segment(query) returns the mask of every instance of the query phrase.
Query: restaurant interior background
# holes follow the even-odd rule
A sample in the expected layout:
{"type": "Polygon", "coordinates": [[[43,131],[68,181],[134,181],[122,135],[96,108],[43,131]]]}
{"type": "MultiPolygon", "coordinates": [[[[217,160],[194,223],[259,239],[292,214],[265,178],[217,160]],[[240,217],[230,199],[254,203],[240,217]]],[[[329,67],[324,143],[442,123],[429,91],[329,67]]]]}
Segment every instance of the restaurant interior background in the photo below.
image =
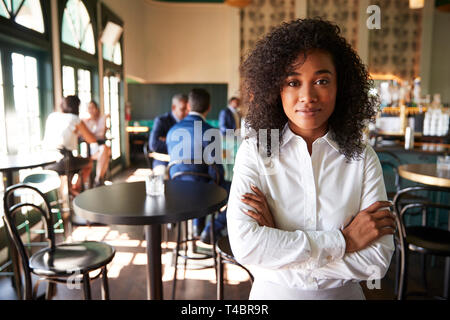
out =
{"type": "MultiPolygon", "coordinates": [[[[282,22],[298,18],[319,16],[337,23],[343,35],[352,45],[368,68],[375,83],[372,93],[380,94],[381,102],[376,124],[367,128],[367,137],[373,146],[393,148],[404,163],[436,163],[436,154],[405,152],[405,129],[410,126],[415,143],[422,143],[423,150],[442,152],[449,150],[450,64],[450,0],[410,1],[406,0],[244,0],[77,0],[0,0],[0,155],[40,151],[47,116],[61,100],[62,95],[78,94],[81,100],[81,116],[86,113],[86,103],[92,99],[98,101],[103,112],[110,115],[107,133],[112,142],[111,177],[130,167],[142,152],[143,143],[147,140],[154,117],[169,110],[172,94],[186,92],[195,87],[203,87],[211,93],[212,110],[207,119],[216,125],[220,109],[226,107],[228,97],[239,96],[239,64],[258,39],[282,22]],[[380,28],[369,28],[369,21],[375,12],[367,10],[372,4],[380,8],[380,28]],[[419,8],[410,7],[418,2],[419,8]]],[[[0,263],[8,257],[3,221],[0,221],[0,263]]],[[[15,182],[21,181],[31,170],[22,170],[13,176],[15,182]]]]}

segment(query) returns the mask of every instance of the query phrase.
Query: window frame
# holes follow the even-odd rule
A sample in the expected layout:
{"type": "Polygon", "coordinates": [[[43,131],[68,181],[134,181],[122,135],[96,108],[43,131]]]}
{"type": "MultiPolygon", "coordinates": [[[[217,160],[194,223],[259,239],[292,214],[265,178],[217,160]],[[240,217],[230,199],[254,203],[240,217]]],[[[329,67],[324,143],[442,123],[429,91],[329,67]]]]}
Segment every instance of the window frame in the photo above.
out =
{"type": "Polygon", "coordinates": [[[97,9],[96,7],[97,1],[92,1],[80,0],[84,5],[89,15],[93,31],[94,37],[95,49],[95,54],[91,54],[87,52],[67,44],[62,41],[62,26],[64,11],[69,0],[64,0],[59,2],[58,9],[59,33],[59,41],[61,48],[61,53],[62,57],[68,56],[69,57],[79,57],[83,61],[98,64],[98,32],[96,20],[97,14],[97,9]]]}
{"type": "Polygon", "coordinates": [[[41,5],[42,14],[44,26],[44,33],[40,33],[34,30],[17,23],[13,19],[0,16],[0,39],[9,41],[15,43],[22,44],[28,47],[31,46],[35,46],[51,51],[51,37],[50,0],[39,0],[41,5]]]}
{"type": "MultiPolygon", "coordinates": [[[[37,59],[37,73],[39,101],[40,127],[41,140],[43,139],[46,119],[49,113],[53,111],[53,97],[52,70],[50,53],[6,42],[0,40],[1,59],[3,76],[4,102],[5,114],[11,112],[15,112],[14,95],[14,89],[12,69],[12,61],[11,57],[12,53],[18,53],[27,56],[31,56],[37,59]]],[[[7,149],[9,153],[10,142],[7,135],[7,149]]]]}
{"type": "MultiPolygon", "coordinates": [[[[126,127],[124,105],[125,105],[124,94],[124,83],[125,79],[124,74],[124,66],[123,33],[117,42],[121,45],[122,60],[122,64],[118,65],[113,62],[103,58],[103,53],[102,51],[103,71],[103,77],[109,77],[113,75],[119,77],[120,79],[118,90],[119,96],[119,125],[120,147],[120,157],[112,161],[112,167],[121,164],[124,166],[126,165],[126,153],[125,145],[127,137],[125,130],[126,127]]],[[[107,22],[110,21],[120,26],[124,27],[123,21],[110,9],[102,2],[101,7],[102,31],[106,26],[107,22]]],[[[101,93],[104,94],[104,87],[101,93]]]]}

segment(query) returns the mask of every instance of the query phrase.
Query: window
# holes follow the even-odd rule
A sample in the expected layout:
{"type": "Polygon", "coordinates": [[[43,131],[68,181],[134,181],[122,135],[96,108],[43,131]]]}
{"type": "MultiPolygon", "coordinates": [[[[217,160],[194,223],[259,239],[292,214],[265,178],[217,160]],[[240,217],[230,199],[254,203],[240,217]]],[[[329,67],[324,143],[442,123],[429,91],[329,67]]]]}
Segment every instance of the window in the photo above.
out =
{"type": "Polygon", "coordinates": [[[121,156],[120,145],[120,119],[119,96],[119,88],[120,78],[113,76],[104,77],[104,111],[105,115],[111,115],[107,119],[107,139],[112,139],[111,148],[112,158],[113,160],[117,159],[121,156]]]}
{"type": "Polygon", "coordinates": [[[2,0],[0,3],[0,15],[6,18],[14,20],[17,23],[28,28],[36,31],[40,33],[44,33],[45,31],[44,23],[40,1],[41,0],[2,0]]]}
{"type": "Polygon", "coordinates": [[[93,28],[87,9],[81,0],[68,0],[63,14],[62,23],[62,41],[69,45],[82,50],[91,54],[95,54],[95,44],[93,28]]]}
{"type": "Polygon", "coordinates": [[[114,45],[114,47],[104,44],[103,45],[103,58],[114,63],[118,65],[122,65],[122,54],[121,49],[120,42],[119,42],[114,45]]]}
{"type": "Polygon", "coordinates": [[[1,63],[1,55],[0,57],[0,155],[3,155],[7,153],[7,147],[6,130],[5,113],[4,102],[3,77],[2,72],[3,74],[3,69],[1,63]]]}
{"type": "Polygon", "coordinates": [[[80,110],[79,114],[80,118],[85,118],[89,117],[89,112],[88,114],[87,107],[88,103],[92,100],[91,79],[91,72],[88,70],[80,68],[77,69],[71,66],[63,66],[63,96],[73,95],[77,95],[80,99],[80,110]]]}
{"type": "Polygon", "coordinates": [[[12,133],[11,140],[16,147],[19,153],[24,153],[34,151],[40,147],[41,138],[40,125],[39,86],[38,88],[37,61],[35,57],[23,55],[15,52],[11,54],[12,64],[13,85],[15,114],[16,120],[14,123],[14,130],[8,131],[12,133]]]}
{"type": "Polygon", "coordinates": [[[79,96],[81,102],[80,105],[80,117],[83,118],[87,118],[89,117],[88,108],[88,103],[92,100],[91,87],[91,73],[89,70],[79,69],[77,74],[78,76],[78,98],[79,96]]]}
{"type": "Polygon", "coordinates": [[[70,95],[74,95],[76,94],[75,81],[75,71],[73,67],[69,66],[63,66],[63,96],[65,97],[70,95]]]}

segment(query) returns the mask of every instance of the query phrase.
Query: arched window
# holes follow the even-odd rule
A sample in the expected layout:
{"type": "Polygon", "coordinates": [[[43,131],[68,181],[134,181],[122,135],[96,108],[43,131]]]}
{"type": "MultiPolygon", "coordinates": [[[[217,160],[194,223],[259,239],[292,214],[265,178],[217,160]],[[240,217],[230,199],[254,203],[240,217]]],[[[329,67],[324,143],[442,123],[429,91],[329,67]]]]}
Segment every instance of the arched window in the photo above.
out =
{"type": "Polygon", "coordinates": [[[62,41],[69,45],[82,50],[91,54],[96,54],[93,28],[88,11],[81,0],[68,0],[63,14],[62,23],[62,41]]]}
{"type": "Polygon", "coordinates": [[[0,3],[0,15],[6,18],[14,20],[17,23],[28,28],[36,31],[40,33],[44,33],[45,31],[44,23],[40,1],[41,0],[2,0],[0,3]]]}
{"type": "Polygon", "coordinates": [[[118,65],[122,65],[122,54],[120,42],[119,40],[113,47],[106,44],[103,44],[103,58],[114,63],[118,65]]]}
{"type": "Polygon", "coordinates": [[[5,115],[4,100],[4,96],[3,91],[4,93],[3,84],[2,68],[1,59],[1,54],[0,56],[0,155],[5,155],[7,152],[6,128],[5,115]]]}

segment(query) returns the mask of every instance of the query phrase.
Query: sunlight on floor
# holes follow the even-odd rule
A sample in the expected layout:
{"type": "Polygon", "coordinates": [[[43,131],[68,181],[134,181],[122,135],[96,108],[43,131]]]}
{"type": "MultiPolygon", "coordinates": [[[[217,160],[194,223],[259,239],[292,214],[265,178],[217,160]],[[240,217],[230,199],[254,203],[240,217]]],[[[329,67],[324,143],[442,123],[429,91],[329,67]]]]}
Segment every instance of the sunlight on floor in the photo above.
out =
{"type": "MultiPolygon", "coordinates": [[[[109,227],[102,227],[98,226],[92,227],[84,227],[80,226],[75,228],[69,241],[103,241],[111,245],[116,248],[116,254],[113,260],[108,267],[108,277],[120,279],[120,274],[122,269],[129,265],[141,266],[147,269],[146,240],[141,240],[131,239],[127,233],[122,233],[117,230],[113,230],[109,227]]],[[[188,279],[208,281],[215,284],[216,278],[212,259],[197,261],[188,260],[186,273],[184,271],[184,259],[179,258],[178,264],[177,279],[188,279]],[[212,266],[204,269],[198,269],[205,266],[212,266]]],[[[164,266],[163,281],[172,281],[173,277],[174,269],[172,265],[172,251],[175,247],[176,243],[172,241],[161,243],[163,253],[161,259],[164,266]]],[[[237,285],[243,282],[249,281],[249,277],[246,271],[237,266],[229,264],[225,264],[225,283],[229,285],[237,285]]]]}

